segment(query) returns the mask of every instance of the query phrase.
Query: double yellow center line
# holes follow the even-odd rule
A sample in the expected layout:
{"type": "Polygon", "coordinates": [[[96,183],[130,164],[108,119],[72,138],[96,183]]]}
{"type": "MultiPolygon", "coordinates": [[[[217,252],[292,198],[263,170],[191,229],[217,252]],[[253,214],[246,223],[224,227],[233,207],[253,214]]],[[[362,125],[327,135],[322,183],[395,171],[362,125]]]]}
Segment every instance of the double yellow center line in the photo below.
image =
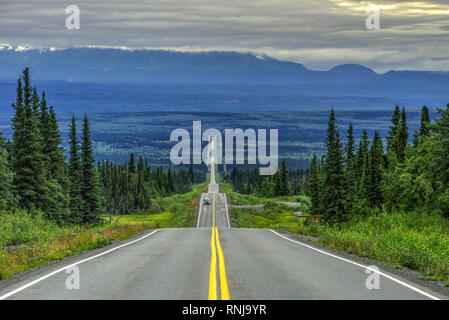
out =
{"type": "Polygon", "coordinates": [[[215,226],[215,192],[213,193],[212,210],[212,217],[213,223],[211,241],[211,263],[210,267],[209,290],[209,300],[217,300],[217,279],[216,275],[217,253],[218,251],[219,271],[220,278],[221,300],[230,300],[229,294],[226,275],[224,258],[219,239],[219,234],[218,230],[215,226]]]}

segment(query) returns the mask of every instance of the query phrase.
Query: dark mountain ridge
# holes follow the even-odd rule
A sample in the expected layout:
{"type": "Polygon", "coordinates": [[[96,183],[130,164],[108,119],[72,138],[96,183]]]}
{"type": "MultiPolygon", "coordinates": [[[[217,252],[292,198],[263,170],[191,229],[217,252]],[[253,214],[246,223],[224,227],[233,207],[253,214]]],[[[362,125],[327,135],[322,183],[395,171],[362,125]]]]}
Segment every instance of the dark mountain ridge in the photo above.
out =
{"type": "Polygon", "coordinates": [[[348,109],[387,108],[394,104],[401,104],[417,109],[420,105],[439,106],[449,102],[449,72],[415,71],[391,71],[380,74],[365,66],[354,64],[339,65],[327,71],[311,70],[298,63],[277,60],[268,56],[249,53],[225,52],[187,52],[156,50],[133,50],[86,48],[74,48],[59,50],[17,50],[3,47],[0,51],[0,112],[8,112],[15,93],[10,91],[22,69],[28,65],[35,82],[39,87],[46,90],[54,98],[53,103],[66,111],[83,109],[89,105],[97,110],[117,111],[118,106],[135,111],[195,110],[199,108],[234,110],[241,108],[264,111],[269,110],[297,110],[335,107],[348,109]],[[97,99],[104,97],[103,106],[97,99]],[[140,95],[141,100],[137,99],[134,95],[140,95]]]}

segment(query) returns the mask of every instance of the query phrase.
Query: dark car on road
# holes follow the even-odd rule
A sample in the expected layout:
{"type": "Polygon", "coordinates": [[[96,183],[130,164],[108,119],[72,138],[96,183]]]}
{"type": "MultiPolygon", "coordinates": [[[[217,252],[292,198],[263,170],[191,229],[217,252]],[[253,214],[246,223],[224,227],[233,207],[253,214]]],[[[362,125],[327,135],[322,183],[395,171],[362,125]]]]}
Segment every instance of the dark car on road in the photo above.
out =
{"type": "Polygon", "coordinates": [[[211,203],[209,199],[208,198],[204,198],[203,200],[203,204],[206,205],[210,205],[211,203]]]}

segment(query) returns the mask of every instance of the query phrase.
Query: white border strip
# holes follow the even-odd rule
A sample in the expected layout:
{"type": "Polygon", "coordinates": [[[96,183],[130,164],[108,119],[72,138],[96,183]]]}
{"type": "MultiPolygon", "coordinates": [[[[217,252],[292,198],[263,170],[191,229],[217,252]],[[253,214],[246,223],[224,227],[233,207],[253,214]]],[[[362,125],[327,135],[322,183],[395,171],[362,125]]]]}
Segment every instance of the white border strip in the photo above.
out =
{"type": "Polygon", "coordinates": [[[352,264],[366,269],[377,273],[401,285],[406,287],[427,297],[434,300],[440,300],[440,299],[417,288],[382,272],[373,269],[361,264],[352,261],[338,256],[305,244],[291,239],[282,235],[271,229],[268,230],[280,237],[292,242],[316,251],[321,253],[332,257],[352,264]]]}
{"type": "Polygon", "coordinates": [[[102,256],[118,249],[129,245],[144,239],[150,236],[159,230],[154,230],[153,232],[137,239],[119,246],[115,247],[104,252],[96,255],[77,262],[64,267],[54,271],[42,277],[30,282],[25,285],[14,290],[4,295],[0,296],[0,300],[6,299],[7,298],[19,292],[52,276],[67,269],[80,264],[96,258],[102,256]]]}
{"type": "Polygon", "coordinates": [[[228,228],[231,228],[229,217],[229,213],[227,203],[227,194],[225,193],[223,194],[225,199],[226,217],[227,215],[228,228]]]}
{"type": "Polygon", "coordinates": [[[200,203],[198,217],[197,224],[197,228],[199,228],[200,219],[201,215],[203,201],[203,197],[204,193],[201,194],[200,203]]]}

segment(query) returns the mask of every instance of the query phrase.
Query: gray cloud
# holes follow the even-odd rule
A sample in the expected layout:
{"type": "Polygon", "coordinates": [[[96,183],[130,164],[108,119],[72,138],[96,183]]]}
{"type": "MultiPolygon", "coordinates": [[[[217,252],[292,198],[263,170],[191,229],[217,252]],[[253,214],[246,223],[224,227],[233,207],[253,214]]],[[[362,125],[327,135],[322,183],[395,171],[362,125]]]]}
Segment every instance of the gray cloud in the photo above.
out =
{"type": "Polygon", "coordinates": [[[0,0],[0,43],[6,43],[13,46],[50,47],[60,48],[82,46],[109,46],[133,48],[163,48],[181,50],[231,50],[264,53],[277,58],[299,62],[311,68],[328,69],[341,63],[362,63],[380,72],[393,69],[449,70],[447,60],[434,58],[436,56],[449,57],[449,5],[446,0],[401,1],[395,0],[371,1],[381,5],[381,30],[369,31],[365,29],[366,9],[369,1],[348,0],[344,1],[336,0],[182,0],[120,0],[74,0],[64,4],[59,0],[25,0],[18,2],[14,0],[0,0]],[[71,4],[77,5],[81,10],[81,30],[68,31],[65,27],[65,7],[71,4]]]}

